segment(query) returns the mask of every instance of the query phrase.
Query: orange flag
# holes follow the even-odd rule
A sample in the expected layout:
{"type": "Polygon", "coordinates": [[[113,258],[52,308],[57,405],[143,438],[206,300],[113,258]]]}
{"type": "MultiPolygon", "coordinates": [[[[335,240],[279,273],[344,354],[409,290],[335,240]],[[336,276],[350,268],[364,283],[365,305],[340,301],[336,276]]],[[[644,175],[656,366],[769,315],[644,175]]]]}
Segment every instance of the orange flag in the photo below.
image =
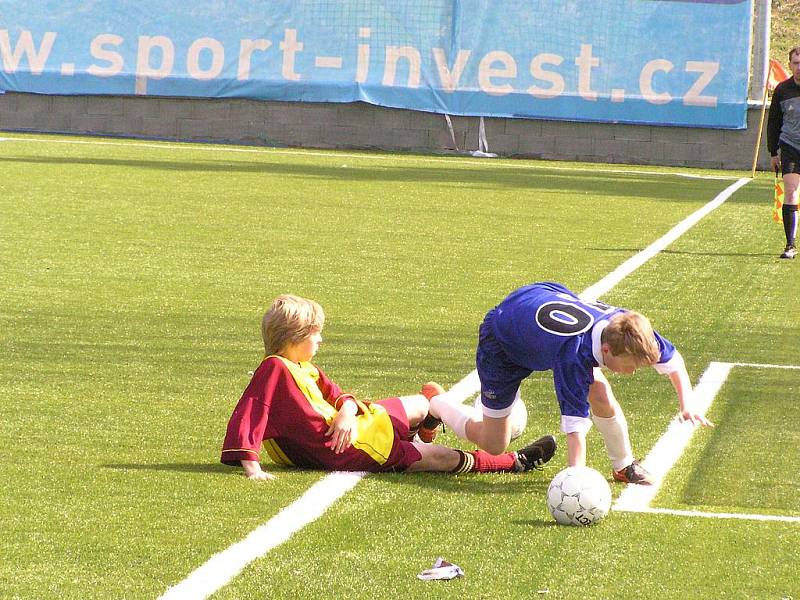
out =
{"type": "Polygon", "coordinates": [[[762,105],[757,137],[754,150],[754,154],[752,166],[752,177],[755,178],[759,152],[759,147],[761,142],[768,97],[769,93],[775,89],[778,84],[790,78],[783,66],[776,60],[770,58],[769,65],[769,69],[764,87],[762,105]]]}
{"type": "Polygon", "coordinates": [[[770,64],[767,85],[768,91],[773,91],[778,84],[789,78],[789,75],[779,61],[771,58],[769,62],[770,64]]]}
{"type": "Polygon", "coordinates": [[[782,209],[784,192],[782,180],[779,176],[777,169],[775,172],[774,193],[774,204],[772,214],[773,220],[778,223],[782,223],[782,209]]]}

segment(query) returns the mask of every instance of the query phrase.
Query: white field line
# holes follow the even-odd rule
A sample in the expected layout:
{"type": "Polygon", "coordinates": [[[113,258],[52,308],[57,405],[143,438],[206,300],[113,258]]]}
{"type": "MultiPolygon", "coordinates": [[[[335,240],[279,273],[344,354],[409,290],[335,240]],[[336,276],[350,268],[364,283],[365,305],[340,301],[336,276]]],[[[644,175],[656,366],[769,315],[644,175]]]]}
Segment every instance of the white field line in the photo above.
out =
{"type": "Polygon", "coordinates": [[[659,514],[666,514],[678,516],[731,519],[781,522],[793,522],[800,523],[800,517],[758,514],[730,513],[722,513],[658,508],[649,508],[639,512],[643,512],[659,514]]]}
{"type": "Polygon", "coordinates": [[[768,364],[757,363],[739,362],[734,362],[733,365],[739,367],[763,368],[766,369],[779,369],[800,370],[800,365],[790,365],[768,364]]]}
{"type": "Polygon", "coordinates": [[[196,600],[206,598],[226,585],[248,564],[289,539],[293,534],[321,516],[331,504],[355,486],[365,474],[361,472],[350,473],[335,472],[326,476],[311,487],[296,501],[282,510],[267,522],[254,530],[244,539],[212,557],[180,583],[170,588],[161,596],[161,600],[196,600]]]}
{"type": "MultiPolygon", "coordinates": [[[[688,422],[681,423],[676,417],[670,423],[667,430],[657,442],[642,463],[655,478],[655,484],[651,486],[643,486],[627,485],[613,506],[613,510],[620,511],[665,514],[681,516],[765,521],[794,522],[800,523],[800,517],[741,513],[731,513],[655,508],[649,506],[657,494],[664,478],[680,457],[687,446],[696,428],[688,422]]],[[[701,377],[695,389],[695,398],[699,401],[697,405],[700,413],[705,414],[734,367],[776,368],[783,369],[800,369],[798,365],[770,365],[751,363],[712,362],[701,377]]]]}
{"type": "MultiPolygon", "coordinates": [[[[275,148],[248,148],[210,144],[155,142],[120,141],[106,140],[83,140],[3,137],[0,141],[7,142],[111,146],[179,150],[194,150],[210,152],[261,154],[292,156],[309,156],[398,162],[422,162],[434,164],[477,166],[485,166],[490,164],[499,169],[506,168],[574,172],[576,167],[541,164],[533,164],[520,161],[511,162],[507,160],[503,162],[480,160],[457,160],[458,156],[446,157],[391,155],[382,155],[365,153],[357,154],[336,151],[298,150],[275,148]]],[[[593,166],[591,171],[602,173],[681,177],[685,178],[715,180],[732,180],[735,176],[696,174],[696,173],[653,171],[642,169],[625,169],[597,168],[593,166]]]]}
{"type": "MultiPolygon", "coordinates": [[[[265,554],[288,539],[292,534],[320,516],[339,498],[363,477],[365,473],[331,473],[314,485],[299,499],[284,509],[264,525],[256,529],[248,537],[216,555],[188,576],[185,580],[168,590],[161,598],[168,600],[205,598],[226,585],[249,563],[265,554]],[[338,484],[339,479],[346,483],[338,484]],[[313,506],[313,512],[308,509],[313,506]]],[[[625,273],[629,274],[655,255],[668,244],[662,241],[675,231],[669,242],[683,234],[701,218],[720,205],[735,191],[750,180],[745,178],[738,180],[703,208],[689,216],[669,233],[652,244],[636,255],[646,257],[636,262],[626,261],[623,266],[627,265],[625,273]]],[[[474,370],[449,389],[448,394],[463,401],[479,392],[478,373],[474,370]]],[[[583,293],[582,297],[594,289],[608,291],[624,277],[618,268],[583,293]]],[[[165,147],[151,144],[149,146],[161,148],[165,147]]],[[[100,142],[110,144],[114,142],[100,142]]]]}
{"type": "Polygon", "coordinates": [[[663,250],[723,203],[740,188],[749,182],[750,178],[741,178],[729,186],[708,203],[690,215],[649,246],[624,262],[607,276],[585,290],[581,295],[582,299],[590,301],[596,300],[615,286],[623,279],[641,266],[659,252],[663,250]]]}
{"type": "MultiPolygon", "coordinates": [[[[651,259],[695,225],[704,217],[717,208],[739,189],[752,180],[748,178],[741,178],[729,186],[708,203],[687,217],[660,238],[638,253],[628,259],[613,271],[579,294],[580,298],[586,301],[593,301],[609,291],[630,274],[651,259]]],[[[474,394],[480,391],[477,371],[473,370],[461,381],[454,386],[452,390],[465,388],[470,390],[470,394],[474,394]]]]}
{"type": "MultiPolygon", "coordinates": [[[[198,600],[206,598],[225,586],[250,563],[286,541],[295,533],[324,514],[328,508],[353,487],[368,473],[364,472],[332,472],[311,487],[297,500],[283,509],[263,525],[259,526],[245,538],[212,557],[182,581],[169,589],[161,596],[160,600],[198,600]]],[[[474,394],[468,376],[450,389],[450,394],[456,394],[463,400],[474,394]]]]}
{"type": "MultiPolygon", "coordinates": [[[[694,433],[695,426],[688,422],[680,422],[676,417],[669,424],[667,430],[656,443],[642,463],[653,476],[656,482],[652,486],[630,485],[626,486],[613,506],[613,510],[628,511],[639,511],[646,510],[659,490],[663,479],[680,457],[694,433]]],[[[729,363],[712,362],[702,375],[694,391],[695,405],[699,413],[704,415],[721,387],[727,378],[733,365],[729,363]]]]}

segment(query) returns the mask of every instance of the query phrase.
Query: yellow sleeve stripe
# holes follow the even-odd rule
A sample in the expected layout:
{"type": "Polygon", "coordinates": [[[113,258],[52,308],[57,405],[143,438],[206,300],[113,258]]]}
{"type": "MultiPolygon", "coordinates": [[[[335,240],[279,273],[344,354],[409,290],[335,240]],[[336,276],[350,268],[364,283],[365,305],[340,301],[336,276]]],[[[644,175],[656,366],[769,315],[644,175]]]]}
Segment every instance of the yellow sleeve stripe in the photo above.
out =
{"type": "Polygon", "coordinates": [[[222,452],[223,454],[227,452],[246,452],[258,455],[259,454],[258,452],[248,448],[235,448],[231,449],[223,449],[222,452]]]}
{"type": "MultiPolygon", "coordinates": [[[[335,399],[334,403],[334,407],[337,411],[341,409],[343,404],[347,400],[353,400],[358,406],[358,402],[353,394],[347,393],[343,393],[335,399]]],[[[359,410],[362,408],[359,406],[359,410]]]]}

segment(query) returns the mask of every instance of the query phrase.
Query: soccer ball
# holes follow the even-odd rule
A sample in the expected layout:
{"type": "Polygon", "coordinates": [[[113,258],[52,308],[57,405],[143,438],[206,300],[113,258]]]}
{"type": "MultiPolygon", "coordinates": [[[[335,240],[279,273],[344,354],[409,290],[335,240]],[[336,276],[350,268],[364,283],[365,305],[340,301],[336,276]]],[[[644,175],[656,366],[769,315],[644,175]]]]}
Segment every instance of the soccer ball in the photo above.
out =
{"type": "MultiPolygon", "coordinates": [[[[526,407],[520,396],[518,394],[512,407],[512,411],[510,416],[512,424],[511,441],[521,436],[524,431],[527,424],[527,420],[528,416],[526,407]]],[[[481,415],[483,411],[480,395],[478,395],[474,403],[475,410],[481,415]]]]}
{"type": "Polygon", "coordinates": [[[611,491],[607,481],[598,471],[588,467],[568,467],[557,474],[550,483],[547,494],[547,505],[552,515],[558,523],[564,525],[587,526],[598,522],[604,518],[610,510],[611,502],[611,491]]]}

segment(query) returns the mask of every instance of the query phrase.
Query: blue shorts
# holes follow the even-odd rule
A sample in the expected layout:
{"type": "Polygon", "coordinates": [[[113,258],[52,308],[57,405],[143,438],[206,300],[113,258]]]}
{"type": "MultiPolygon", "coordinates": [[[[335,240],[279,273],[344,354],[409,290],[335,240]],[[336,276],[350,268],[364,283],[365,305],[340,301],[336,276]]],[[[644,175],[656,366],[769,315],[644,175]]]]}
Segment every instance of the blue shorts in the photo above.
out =
{"type": "Polygon", "coordinates": [[[494,335],[491,323],[494,315],[494,308],[486,316],[479,329],[479,339],[476,354],[476,364],[481,386],[481,401],[483,406],[494,411],[500,411],[497,417],[510,413],[510,408],[514,401],[521,382],[533,372],[529,369],[520,366],[511,361],[494,335]]]}

